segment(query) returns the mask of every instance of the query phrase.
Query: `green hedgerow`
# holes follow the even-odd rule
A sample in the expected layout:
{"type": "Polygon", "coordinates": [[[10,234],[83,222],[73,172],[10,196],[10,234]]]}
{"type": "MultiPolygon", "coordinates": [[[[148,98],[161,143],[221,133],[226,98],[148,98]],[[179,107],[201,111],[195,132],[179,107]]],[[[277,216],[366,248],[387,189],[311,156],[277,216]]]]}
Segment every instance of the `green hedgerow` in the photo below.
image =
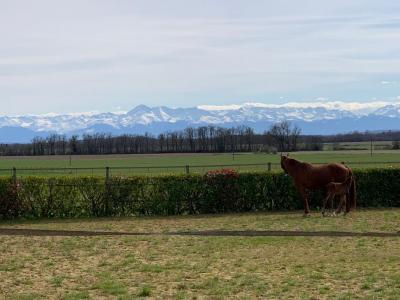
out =
{"type": "MultiPolygon", "coordinates": [[[[190,174],[186,175],[113,177],[106,181],[101,177],[30,177],[22,178],[15,182],[9,178],[0,178],[0,218],[4,219],[17,217],[32,218],[111,216],[153,215],[172,215],[210,213],[302,209],[302,201],[290,178],[282,173],[267,172],[241,173],[227,170],[208,172],[206,175],[190,174]]],[[[356,170],[357,207],[400,207],[400,169],[388,168],[386,169],[356,170]]],[[[322,200],[321,192],[313,192],[311,196],[311,207],[320,207],[322,200]]]]}

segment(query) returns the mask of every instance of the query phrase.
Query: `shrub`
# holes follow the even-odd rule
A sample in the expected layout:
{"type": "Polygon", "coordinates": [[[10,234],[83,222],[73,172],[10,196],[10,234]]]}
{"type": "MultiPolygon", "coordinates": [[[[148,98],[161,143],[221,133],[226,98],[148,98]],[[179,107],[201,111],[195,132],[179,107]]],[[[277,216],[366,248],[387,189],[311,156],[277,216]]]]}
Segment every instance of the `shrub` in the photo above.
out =
{"type": "Polygon", "coordinates": [[[239,194],[238,174],[235,170],[227,169],[222,169],[220,170],[216,170],[208,171],[203,177],[205,185],[204,190],[203,201],[201,201],[200,212],[205,213],[211,213],[235,211],[240,211],[240,207],[238,194],[239,194]]]}
{"type": "Polygon", "coordinates": [[[18,193],[19,188],[19,184],[15,182],[10,180],[5,180],[0,182],[0,218],[13,218],[18,216],[20,212],[18,193]]]}
{"type": "MultiPolygon", "coordinates": [[[[173,215],[207,213],[257,211],[302,209],[302,201],[292,182],[291,178],[282,173],[271,172],[238,174],[232,170],[218,170],[209,172],[202,176],[197,174],[158,176],[111,177],[106,183],[102,177],[59,177],[55,178],[37,177],[20,178],[17,183],[8,178],[0,178],[0,219],[19,217],[32,218],[111,216],[156,215],[173,215]]],[[[400,169],[387,168],[385,169],[354,170],[357,184],[357,207],[400,207],[400,169]]],[[[319,207],[323,201],[321,193],[316,192],[311,194],[311,207],[319,207]]]]}

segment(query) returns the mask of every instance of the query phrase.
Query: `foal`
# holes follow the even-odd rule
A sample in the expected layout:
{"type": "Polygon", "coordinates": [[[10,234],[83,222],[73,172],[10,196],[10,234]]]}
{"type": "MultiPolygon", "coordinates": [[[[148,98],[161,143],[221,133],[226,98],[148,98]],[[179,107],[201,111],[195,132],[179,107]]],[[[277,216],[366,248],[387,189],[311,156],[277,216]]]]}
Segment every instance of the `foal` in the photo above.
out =
{"type": "Polygon", "coordinates": [[[342,209],[343,205],[346,204],[347,199],[347,195],[349,194],[350,187],[352,180],[352,175],[351,175],[347,177],[347,179],[343,182],[331,182],[326,185],[327,195],[323,202],[323,208],[322,212],[323,216],[325,216],[325,212],[326,204],[328,201],[332,204],[335,197],[336,196],[340,196],[340,200],[339,205],[334,214],[339,214],[342,209]]]}

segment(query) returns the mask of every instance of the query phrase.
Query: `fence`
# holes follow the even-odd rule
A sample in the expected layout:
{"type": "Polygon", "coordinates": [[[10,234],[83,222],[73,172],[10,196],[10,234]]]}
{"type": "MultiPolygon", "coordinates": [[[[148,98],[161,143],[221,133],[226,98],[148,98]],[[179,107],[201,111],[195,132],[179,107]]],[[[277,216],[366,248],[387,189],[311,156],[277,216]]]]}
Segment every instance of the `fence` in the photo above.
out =
{"type": "MultiPolygon", "coordinates": [[[[32,176],[38,175],[43,176],[92,176],[106,176],[104,177],[115,176],[144,175],[175,174],[188,174],[192,173],[199,174],[203,174],[210,170],[226,168],[233,169],[239,172],[258,171],[272,171],[281,169],[280,163],[274,162],[267,162],[265,163],[243,164],[225,164],[203,165],[177,165],[155,166],[138,166],[116,167],[76,167],[54,168],[6,168],[0,169],[0,176],[11,176],[15,177],[32,176]]],[[[385,168],[389,167],[394,168],[400,168],[400,161],[353,162],[349,161],[343,163],[353,168],[361,169],[368,168],[385,168]]],[[[325,164],[320,161],[313,164],[325,164]]]]}
{"type": "Polygon", "coordinates": [[[73,176],[92,175],[110,177],[108,176],[131,175],[181,174],[189,174],[191,173],[202,174],[210,170],[225,168],[234,169],[238,171],[271,171],[280,168],[280,164],[268,162],[264,164],[231,164],[209,165],[177,165],[155,166],[138,166],[116,167],[77,167],[55,168],[24,168],[0,169],[0,175],[17,177],[38,175],[43,176],[73,176]]]}

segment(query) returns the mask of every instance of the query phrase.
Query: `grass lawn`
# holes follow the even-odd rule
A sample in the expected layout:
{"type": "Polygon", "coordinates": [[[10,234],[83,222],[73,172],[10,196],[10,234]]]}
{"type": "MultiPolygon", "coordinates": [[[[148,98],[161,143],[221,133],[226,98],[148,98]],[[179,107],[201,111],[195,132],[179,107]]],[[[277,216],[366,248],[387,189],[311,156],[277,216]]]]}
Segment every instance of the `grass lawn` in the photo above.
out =
{"type": "MultiPolygon", "coordinates": [[[[12,299],[33,299],[37,298],[72,299],[102,298],[107,299],[128,299],[144,297],[181,299],[202,298],[220,298],[315,299],[400,299],[400,238],[268,237],[203,237],[154,235],[150,236],[92,237],[20,237],[0,236],[0,297],[12,299]]],[[[119,218],[8,222],[0,223],[2,228],[29,228],[79,230],[160,232],[213,229],[258,230],[309,230],[374,231],[397,232],[400,227],[400,209],[357,211],[346,216],[323,218],[315,212],[310,218],[301,218],[301,212],[287,213],[264,213],[147,218],[119,218]]]]}
{"type": "MultiPolygon", "coordinates": [[[[351,142],[329,143],[325,143],[324,146],[324,150],[335,150],[334,148],[337,147],[340,149],[335,149],[337,150],[341,149],[346,150],[370,150],[371,148],[371,143],[370,141],[366,141],[364,142],[351,142]]],[[[373,150],[379,150],[392,149],[393,143],[392,141],[373,141],[372,146],[373,150]]]]}
{"type": "MultiPolygon", "coordinates": [[[[126,155],[105,155],[83,156],[73,156],[70,164],[69,156],[14,157],[0,157],[0,169],[7,169],[0,171],[0,175],[11,175],[11,169],[16,166],[18,175],[69,175],[82,174],[89,175],[93,174],[104,175],[106,166],[112,167],[145,167],[142,169],[125,169],[123,170],[111,169],[111,174],[115,175],[124,174],[140,174],[185,173],[185,165],[190,165],[190,172],[205,172],[211,168],[201,166],[208,165],[253,164],[260,164],[260,166],[250,166],[234,167],[240,171],[255,171],[266,170],[268,162],[274,163],[273,169],[280,169],[279,162],[280,158],[280,154],[244,153],[236,153],[233,160],[232,154],[180,154],[126,155]],[[17,169],[26,168],[69,168],[67,167],[80,168],[103,168],[100,170],[62,171],[23,171],[17,169]],[[148,167],[160,167],[153,169],[148,169],[148,167]],[[171,166],[181,166],[177,168],[171,168],[171,166]]],[[[355,168],[378,167],[400,167],[400,150],[384,150],[374,151],[372,158],[369,151],[361,150],[349,150],[346,151],[295,152],[290,155],[299,160],[316,163],[335,162],[345,162],[350,166],[355,168]]]]}

